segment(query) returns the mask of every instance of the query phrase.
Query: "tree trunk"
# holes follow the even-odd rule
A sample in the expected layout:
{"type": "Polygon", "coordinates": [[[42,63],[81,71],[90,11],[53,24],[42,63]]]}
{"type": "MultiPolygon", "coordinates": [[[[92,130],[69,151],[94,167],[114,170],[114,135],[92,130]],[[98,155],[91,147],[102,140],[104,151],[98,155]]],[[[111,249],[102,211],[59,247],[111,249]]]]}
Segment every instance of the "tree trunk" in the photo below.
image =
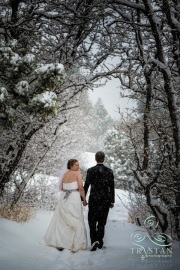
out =
{"type": "Polygon", "coordinates": [[[162,41],[162,34],[159,26],[157,25],[158,19],[155,14],[153,9],[149,1],[145,0],[143,0],[147,13],[148,18],[151,25],[152,32],[156,41],[157,55],[158,60],[163,64],[163,67],[159,66],[158,66],[161,71],[163,75],[165,92],[166,92],[168,102],[168,106],[173,132],[173,136],[176,149],[176,167],[180,169],[180,127],[179,123],[178,110],[175,97],[177,93],[173,86],[173,80],[172,75],[170,71],[170,69],[167,65],[165,58],[164,51],[164,49],[162,41]]]}
{"type": "Polygon", "coordinates": [[[32,137],[35,133],[37,131],[41,128],[42,128],[44,124],[42,123],[37,124],[39,125],[34,125],[34,127],[30,125],[27,127],[25,132],[20,135],[20,137],[21,139],[16,143],[17,147],[11,151],[11,155],[10,160],[3,170],[1,167],[0,174],[0,196],[2,196],[4,191],[5,185],[5,184],[9,182],[10,180],[11,175],[13,174],[19,162],[22,157],[24,151],[27,145],[32,137]],[[29,128],[30,126],[30,130],[29,128]]]}

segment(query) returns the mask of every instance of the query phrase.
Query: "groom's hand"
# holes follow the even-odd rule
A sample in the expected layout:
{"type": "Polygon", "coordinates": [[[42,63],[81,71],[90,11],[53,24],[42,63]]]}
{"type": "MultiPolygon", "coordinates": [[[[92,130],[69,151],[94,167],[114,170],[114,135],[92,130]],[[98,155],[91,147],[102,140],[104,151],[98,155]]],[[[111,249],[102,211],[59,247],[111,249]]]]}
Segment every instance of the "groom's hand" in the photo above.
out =
{"type": "Polygon", "coordinates": [[[114,203],[111,203],[110,206],[110,208],[113,208],[114,207],[114,203]]]}

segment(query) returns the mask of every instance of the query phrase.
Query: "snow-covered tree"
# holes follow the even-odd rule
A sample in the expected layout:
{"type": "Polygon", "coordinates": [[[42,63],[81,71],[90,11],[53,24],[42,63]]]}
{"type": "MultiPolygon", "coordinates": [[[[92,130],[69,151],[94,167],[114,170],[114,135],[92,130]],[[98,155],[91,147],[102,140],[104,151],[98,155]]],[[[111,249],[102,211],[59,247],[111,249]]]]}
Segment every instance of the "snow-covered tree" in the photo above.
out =
{"type": "Polygon", "coordinates": [[[170,223],[172,222],[176,229],[175,235],[180,239],[180,227],[178,218],[179,214],[179,193],[180,187],[178,178],[180,162],[180,136],[179,113],[179,82],[180,72],[179,57],[180,53],[179,38],[179,27],[180,23],[179,10],[179,4],[175,1],[151,1],[147,0],[129,1],[117,0],[111,5],[112,11],[112,16],[110,20],[109,27],[114,29],[111,46],[118,44],[116,51],[116,55],[121,55],[120,65],[117,69],[116,77],[120,79],[123,89],[128,90],[130,99],[138,100],[141,104],[141,115],[134,110],[128,117],[130,121],[124,118],[124,122],[126,126],[128,135],[134,148],[135,162],[133,168],[134,175],[136,182],[140,189],[144,194],[149,211],[154,214],[159,222],[160,229],[164,232],[170,229],[170,223]],[[173,221],[170,221],[170,215],[173,215],[173,221]]]}
{"type": "MultiPolygon", "coordinates": [[[[66,121],[62,124],[60,129],[58,129],[58,125],[59,121],[58,116],[44,126],[42,130],[39,130],[27,145],[26,150],[23,154],[23,159],[19,163],[18,168],[10,184],[6,186],[5,191],[6,192],[11,188],[12,205],[20,201],[27,201],[27,193],[30,199],[31,198],[35,189],[34,183],[35,179],[42,179],[44,174],[45,179],[43,185],[43,190],[46,190],[45,185],[49,186],[48,177],[54,176],[54,185],[52,182],[52,195],[56,192],[55,186],[62,167],[67,160],[71,158],[81,159],[82,154],[87,151],[96,141],[96,137],[94,135],[96,126],[94,126],[94,109],[92,104],[89,100],[87,91],[80,94],[78,107],[69,109],[66,115],[66,121]],[[32,181],[33,183],[33,190],[32,187],[32,181]]],[[[82,173],[85,168],[81,166],[82,173]]],[[[45,194],[40,197],[46,196],[46,193],[42,193],[45,194]]],[[[39,201],[39,196],[35,199],[39,201]]],[[[38,189],[40,188],[37,181],[38,189]]],[[[33,195],[37,197],[37,195],[33,195]]]]}
{"type": "Polygon", "coordinates": [[[16,171],[28,143],[34,134],[42,128],[56,115],[60,125],[66,121],[66,113],[68,109],[74,107],[78,97],[78,93],[91,87],[92,88],[98,79],[111,73],[111,71],[103,65],[111,51],[103,50],[99,47],[100,37],[103,37],[105,4],[92,0],[85,1],[69,0],[40,2],[38,1],[26,1],[16,0],[14,1],[3,1],[0,8],[1,21],[0,26],[0,121],[0,158],[1,163],[0,170],[0,194],[3,193],[5,185],[13,179],[13,175],[16,171]]]}
{"type": "MultiPolygon", "coordinates": [[[[85,92],[80,94],[79,101],[79,106],[68,111],[67,120],[61,127],[58,131],[56,135],[57,136],[51,148],[48,152],[43,161],[38,167],[38,171],[43,172],[50,175],[54,175],[58,176],[61,168],[66,161],[71,158],[78,158],[81,154],[89,150],[90,146],[93,145],[96,138],[93,133],[95,128],[94,125],[94,109],[92,104],[89,100],[87,92],[85,92]]],[[[52,122],[53,126],[55,123],[52,122]]]]}
{"type": "Polygon", "coordinates": [[[96,139],[90,147],[89,150],[93,152],[96,152],[103,149],[104,147],[104,141],[106,134],[108,131],[108,130],[113,128],[114,121],[113,120],[108,113],[105,107],[100,98],[99,97],[97,101],[94,105],[94,110],[93,115],[94,113],[93,120],[93,124],[92,133],[94,138],[96,138],[96,139]]]}
{"type": "Polygon", "coordinates": [[[125,189],[129,189],[131,185],[131,181],[133,180],[133,174],[131,168],[132,162],[133,164],[134,154],[134,150],[129,139],[127,138],[125,133],[121,130],[115,129],[110,130],[106,136],[105,139],[104,147],[106,155],[106,162],[112,169],[114,173],[115,179],[115,183],[117,188],[121,187],[121,188],[125,189]]]}

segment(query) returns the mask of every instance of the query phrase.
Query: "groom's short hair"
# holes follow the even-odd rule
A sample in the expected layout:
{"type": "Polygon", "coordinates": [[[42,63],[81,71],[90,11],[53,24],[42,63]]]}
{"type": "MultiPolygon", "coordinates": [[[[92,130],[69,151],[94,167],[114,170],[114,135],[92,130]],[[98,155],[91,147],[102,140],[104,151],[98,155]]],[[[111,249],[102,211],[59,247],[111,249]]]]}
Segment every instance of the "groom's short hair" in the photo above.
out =
{"type": "Polygon", "coordinates": [[[105,156],[104,152],[100,151],[98,151],[95,155],[95,160],[99,163],[103,163],[105,158],[105,156]]]}

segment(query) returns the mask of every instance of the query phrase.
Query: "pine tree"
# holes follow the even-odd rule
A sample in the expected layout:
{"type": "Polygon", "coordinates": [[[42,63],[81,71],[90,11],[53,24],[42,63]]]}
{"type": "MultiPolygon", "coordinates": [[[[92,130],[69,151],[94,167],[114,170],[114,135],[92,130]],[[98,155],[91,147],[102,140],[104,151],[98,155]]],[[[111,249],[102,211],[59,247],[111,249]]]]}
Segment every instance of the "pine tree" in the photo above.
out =
{"type": "Polygon", "coordinates": [[[114,128],[107,135],[105,139],[105,144],[106,162],[112,169],[114,173],[116,186],[117,187],[125,188],[126,189],[132,180],[133,174],[131,170],[131,164],[133,161],[133,149],[127,137],[125,136],[124,132],[120,132],[114,128]]]}
{"type": "Polygon", "coordinates": [[[103,104],[101,99],[99,98],[95,104],[94,106],[94,110],[93,129],[92,133],[94,137],[95,139],[96,137],[96,141],[95,141],[93,146],[91,146],[90,151],[95,152],[96,152],[99,150],[103,150],[104,146],[104,139],[108,130],[112,128],[114,123],[113,119],[111,118],[103,104]]]}

